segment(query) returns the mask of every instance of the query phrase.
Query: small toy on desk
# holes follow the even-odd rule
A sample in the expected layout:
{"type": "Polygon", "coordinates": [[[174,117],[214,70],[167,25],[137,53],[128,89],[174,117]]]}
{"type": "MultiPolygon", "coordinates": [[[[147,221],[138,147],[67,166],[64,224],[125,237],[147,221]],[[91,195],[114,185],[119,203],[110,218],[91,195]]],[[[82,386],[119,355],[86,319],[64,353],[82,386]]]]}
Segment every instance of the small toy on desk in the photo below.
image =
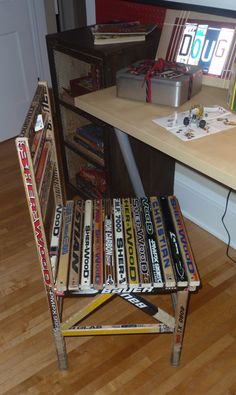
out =
{"type": "Polygon", "coordinates": [[[175,135],[183,141],[187,141],[195,139],[220,132],[224,130],[232,128],[236,126],[236,116],[224,108],[220,106],[203,107],[205,106],[198,104],[190,107],[190,111],[180,112],[176,111],[168,116],[159,118],[153,119],[153,121],[175,135]]]}
{"type": "Polygon", "coordinates": [[[204,113],[204,107],[201,105],[194,105],[190,108],[189,115],[185,117],[184,116],[183,123],[186,127],[192,123],[193,123],[198,127],[205,129],[206,125],[206,121],[207,120],[203,119],[204,113]]]}

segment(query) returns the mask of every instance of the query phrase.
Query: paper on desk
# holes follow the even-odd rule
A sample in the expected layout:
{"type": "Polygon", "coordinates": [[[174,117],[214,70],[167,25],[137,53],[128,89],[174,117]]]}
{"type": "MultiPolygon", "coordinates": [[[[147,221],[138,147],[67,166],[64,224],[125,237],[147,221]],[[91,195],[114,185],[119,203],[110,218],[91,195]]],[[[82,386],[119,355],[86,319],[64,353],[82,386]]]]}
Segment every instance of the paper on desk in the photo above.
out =
{"type": "Polygon", "coordinates": [[[203,129],[199,127],[192,121],[190,125],[186,126],[183,123],[184,118],[189,116],[189,111],[181,112],[176,111],[166,117],[162,117],[153,119],[153,121],[175,135],[183,141],[187,141],[196,139],[213,134],[218,133],[224,130],[236,127],[236,114],[233,114],[224,108],[219,106],[215,106],[213,107],[204,107],[204,118],[202,118],[206,120],[206,127],[203,129]]]}

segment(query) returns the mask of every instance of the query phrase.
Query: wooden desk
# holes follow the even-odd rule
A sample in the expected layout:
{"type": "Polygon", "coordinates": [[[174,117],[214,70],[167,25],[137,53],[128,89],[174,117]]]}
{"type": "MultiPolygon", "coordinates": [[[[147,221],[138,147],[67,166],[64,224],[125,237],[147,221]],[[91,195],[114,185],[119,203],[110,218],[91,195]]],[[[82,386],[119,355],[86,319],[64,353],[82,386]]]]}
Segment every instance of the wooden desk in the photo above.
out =
{"type": "MultiPolygon", "coordinates": [[[[152,120],[158,116],[165,116],[174,111],[172,107],[162,106],[127,100],[116,97],[116,87],[111,87],[106,89],[94,92],[86,95],[80,96],[75,99],[75,105],[82,110],[113,126],[163,152],[186,165],[202,173],[223,184],[236,190],[236,127],[222,132],[192,141],[184,142],[153,122],[152,120]]],[[[177,109],[183,111],[188,109],[193,104],[199,103],[207,106],[216,105],[221,105],[226,107],[226,101],[227,91],[223,89],[203,86],[202,91],[193,98],[177,109]]]]}

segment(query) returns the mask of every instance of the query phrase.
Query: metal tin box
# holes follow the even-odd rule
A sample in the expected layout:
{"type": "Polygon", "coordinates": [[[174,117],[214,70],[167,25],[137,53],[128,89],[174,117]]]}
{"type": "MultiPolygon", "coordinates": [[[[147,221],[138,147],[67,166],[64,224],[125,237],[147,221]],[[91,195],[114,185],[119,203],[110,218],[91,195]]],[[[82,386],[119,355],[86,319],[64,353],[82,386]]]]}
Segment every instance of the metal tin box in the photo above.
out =
{"type": "Polygon", "coordinates": [[[190,66],[183,64],[175,64],[171,63],[171,68],[168,70],[168,62],[163,72],[149,72],[155,65],[155,61],[148,61],[150,63],[148,67],[147,61],[140,61],[132,65],[121,70],[116,73],[117,93],[118,97],[142,101],[151,102],[157,104],[166,105],[175,107],[179,106],[189,99],[194,95],[201,90],[202,82],[202,70],[196,66],[190,66]]]}

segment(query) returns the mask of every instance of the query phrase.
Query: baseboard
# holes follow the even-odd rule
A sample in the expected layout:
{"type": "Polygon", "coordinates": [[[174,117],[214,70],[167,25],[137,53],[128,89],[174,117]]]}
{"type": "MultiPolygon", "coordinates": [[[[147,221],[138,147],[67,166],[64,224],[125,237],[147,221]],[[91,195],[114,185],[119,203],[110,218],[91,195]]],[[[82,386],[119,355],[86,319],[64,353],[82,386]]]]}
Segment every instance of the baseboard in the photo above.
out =
{"type": "MultiPolygon", "coordinates": [[[[176,171],[174,188],[175,194],[178,198],[184,216],[219,239],[228,244],[228,237],[221,219],[225,209],[226,201],[228,190],[222,186],[217,184],[210,180],[182,166],[177,166],[176,171]]],[[[225,223],[230,234],[231,240],[230,246],[236,249],[236,229],[235,225],[236,221],[236,201],[235,194],[232,194],[229,201],[227,212],[225,219],[225,223]]]]}

